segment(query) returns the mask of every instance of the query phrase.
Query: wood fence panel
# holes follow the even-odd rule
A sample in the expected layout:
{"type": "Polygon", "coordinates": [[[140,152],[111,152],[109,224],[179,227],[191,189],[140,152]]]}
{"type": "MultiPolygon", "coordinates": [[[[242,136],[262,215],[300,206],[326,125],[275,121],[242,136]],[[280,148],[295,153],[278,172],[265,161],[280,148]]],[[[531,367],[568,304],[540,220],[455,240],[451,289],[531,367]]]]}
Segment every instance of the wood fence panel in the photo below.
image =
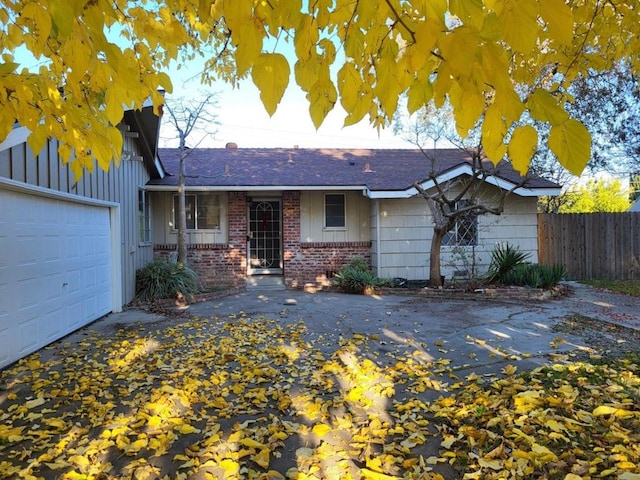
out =
{"type": "Polygon", "coordinates": [[[566,265],[568,279],[577,280],[604,279],[640,280],[640,211],[620,213],[571,214],[538,214],[538,225],[539,263],[566,265]]]}

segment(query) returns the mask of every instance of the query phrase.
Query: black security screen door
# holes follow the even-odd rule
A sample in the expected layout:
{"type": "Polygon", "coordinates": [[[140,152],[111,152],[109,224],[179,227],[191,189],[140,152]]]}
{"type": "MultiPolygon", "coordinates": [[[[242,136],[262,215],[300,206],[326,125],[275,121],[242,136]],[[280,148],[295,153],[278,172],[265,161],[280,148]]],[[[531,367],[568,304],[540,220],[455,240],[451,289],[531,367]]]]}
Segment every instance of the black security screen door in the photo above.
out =
{"type": "Polygon", "coordinates": [[[252,201],[249,205],[248,246],[249,252],[249,265],[248,274],[282,274],[281,235],[281,203],[277,200],[269,200],[267,201],[252,201]]]}

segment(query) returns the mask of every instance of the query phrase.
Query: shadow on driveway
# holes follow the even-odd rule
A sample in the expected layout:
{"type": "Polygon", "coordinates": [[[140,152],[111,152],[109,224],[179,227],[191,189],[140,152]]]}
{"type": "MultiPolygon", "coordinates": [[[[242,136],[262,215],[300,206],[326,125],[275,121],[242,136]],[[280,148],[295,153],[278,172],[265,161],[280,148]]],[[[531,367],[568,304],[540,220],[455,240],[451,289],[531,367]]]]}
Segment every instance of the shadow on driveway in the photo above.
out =
{"type": "MultiPolygon", "coordinates": [[[[192,305],[179,317],[165,317],[136,310],[110,315],[4,370],[0,378],[0,478],[205,478],[399,478],[452,479],[461,477],[449,464],[456,464],[456,457],[446,456],[434,400],[465,388],[471,378],[475,384],[491,382],[502,376],[591,351],[579,335],[559,334],[553,327],[566,316],[581,310],[614,308],[596,304],[585,296],[541,302],[492,298],[446,299],[416,295],[358,296],[329,293],[312,294],[295,291],[249,291],[216,300],[192,305]]],[[[629,312],[624,321],[633,322],[637,319],[629,312]]]]}

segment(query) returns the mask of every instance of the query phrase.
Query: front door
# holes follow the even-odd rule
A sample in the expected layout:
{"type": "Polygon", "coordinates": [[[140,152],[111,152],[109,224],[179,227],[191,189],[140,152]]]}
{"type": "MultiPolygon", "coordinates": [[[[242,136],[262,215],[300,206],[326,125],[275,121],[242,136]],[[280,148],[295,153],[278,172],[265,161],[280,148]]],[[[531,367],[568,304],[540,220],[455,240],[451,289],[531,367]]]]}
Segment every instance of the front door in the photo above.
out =
{"type": "Polygon", "coordinates": [[[281,200],[271,200],[250,201],[249,206],[248,244],[249,262],[248,275],[268,274],[283,274],[282,255],[281,212],[281,200]]]}

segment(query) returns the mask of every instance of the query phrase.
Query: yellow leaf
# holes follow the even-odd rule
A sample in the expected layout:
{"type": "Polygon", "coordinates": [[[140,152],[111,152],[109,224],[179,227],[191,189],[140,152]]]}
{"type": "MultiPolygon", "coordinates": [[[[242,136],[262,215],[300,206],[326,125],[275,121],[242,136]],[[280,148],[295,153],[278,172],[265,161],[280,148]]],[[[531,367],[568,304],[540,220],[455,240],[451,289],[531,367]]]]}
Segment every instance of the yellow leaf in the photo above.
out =
{"type": "Polygon", "coordinates": [[[20,64],[13,62],[3,62],[1,63],[0,64],[0,74],[4,75],[7,74],[14,72],[20,65],[20,64]]]}
{"type": "Polygon", "coordinates": [[[177,429],[179,433],[185,435],[193,433],[197,433],[201,431],[200,430],[188,424],[183,424],[177,429]]]}
{"type": "Polygon", "coordinates": [[[498,17],[498,24],[501,28],[504,39],[515,51],[525,53],[531,52],[535,48],[539,30],[538,19],[538,0],[506,0],[502,3],[502,7],[498,17]]]}
{"type": "Polygon", "coordinates": [[[88,467],[91,463],[89,459],[86,456],[82,455],[74,455],[70,457],[69,456],[68,460],[70,464],[76,465],[79,467],[84,468],[88,467]]]}
{"type": "Polygon", "coordinates": [[[27,409],[31,409],[41,405],[45,403],[45,401],[44,397],[39,397],[37,398],[26,402],[25,405],[27,409]]]}
{"type": "Polygon", "coordinates": [[[263,448],[258,454],[253,457],[253,461],[255,461],[261,468],[266,469],[268,468],[270,461],[270,450],[267,448],[263,448]]]}
{"type": "Polygon", "coordinates": [[[568,45],[572,42],[574,33],[573,16],[571,9],[564,0],[540,0],[539,3],[541,17],[543,18],[547,25],[549,35],[563,45],[568,45]]]}
{"type": "Polygon", "coordinates": [[[326,116],[333,108],[337,100],[337,92],[333,83],[330,78],[320,78],[312,87],[306,98],[310,101],[309,111],[314,125],[316,129],[320,127],[326,116]]]}
{"type": "Polygon", "coordinates": [[[450,449],[453,444],[453,443],[457,441],[457,437],[456,437],[452,435],[444,435],[444,438],[442,442],[441,441],[441,446],[445,449],[450,449]]]}
{"type": "Polygon", "coordinates": [[[340,100],[342,105],[346,112],[352,112],[356,107],[360,99],[360,91],[362,83],[363,83],[360,75],[352,63],[345,63],[338,72],[337,78],[338,80],[338,89],[340,93],[340,100]]]}
{"type": "Polygon", "coordinates": [[[296,55],[301,61],[309,60],[315,50],[319,37],[318,27],[316,24],[315,26],[316,20],[312,15],[305,15],[295,31],[294,42],[296,55]]]}
{"type": "Polygon", "coordinates": [[[127,454],[133,454],[137,453],[142,449],[147,447],[148,443],[148,439],[146,438],[140,438],[127,446],[126,451],[127,454]]]}
{"type": "Polygon", "coordinates": [[[388,475],[370,470],[366,468],[362,468],[360,471],[364,480],[398,480],[399,477],[388,475]]]}
{"type": "Polygon", "coordinates": [[[557,460],[557,456],[550,450],[546,447],[543,446],[536,443],[533,443],[532,447],[532,451],[538,456],[541,461],[553,461],[557,460]]]}
{"type": "Polygon", "coordinates": [[[50,6],[53,23],[57,29],[57,38],[67,38],[72,31],[75,13],[71,2],[66,1],[64,2],[52,2],[50,6]]]}
{"type": "Polygon", "coordinates": [[[507,129],[502,112],[496,104],[492,104],[485,113],[481,128],[482,132],[482,140],[483,148],[488,158],[495,164],[502,160],[507,151],[507,147],[504,143],[504,139],[507,129]]]}
{"type": "Polygon", "coordinates": [[[37,27],[33,36],[38,48],[42,48],[45,44],[51,34],[52,24],[52,20],[48,9],[39,3],[36,2],[32,3],[27,3],[23,5],[20,13],[22,18],[32,20],[37,27]]]}
{"type": "Polygon", "coordinates": [[[624,418],[628,418],[634,416],[634,412],[627,410],[615,407],[609,406],[600,406],[594,409],[592,413],[594,416],[598,416],[613,415],[617,417],[624,418]]]}
{"type": "Polygon", "coordinates": [[[289,83],[290,70],[289,63],[283,55],[277,54],[264,53],[259,56],[255,62],[252,69],[252,78],[254,83],[260,91],[260,97],[266,109],[270,116],[274,114],[281,99],[289,83]]]}
{"type": "Polygon", "coordinates": [[[59,458],[54,461],[56,462],[44,462],[46,466],[52,470],[55,470],[68,467],[69,463],[59,458]]]}
{"type": "Polygon", "coordinates": [[[224,472],[224,479],[232,476],[237,475],[240,470],[240,466],[238,462],[234,460],[228,459],[223,459],[219,465],[223,468],[224,472]]]}
{"type": "Polygon", "coordinates": [[[570,115],[558,104],[558,100],[546,90],[539,88],[534,91],[528,98],[526,104],[533,119],[546,122],[553,126],[558,125],[566,121],[570,115]]]}
{"type": "Polygon", "coordinates": [[[87,480],[93,477],[91,476],[86,474],[82,474],[75,471],[71,471],[64,474],[62,477],[63,480],[87,480]]]}
{"type": "Polygon", "coordinates": [[[465,23],[470,24],[477,28],[480,28],[484,17],[482,0],[450,0],[449,7],[451,14],[455,15],[465,23]]]}
{"type": "Polygon", "coordinates": [[[489,468],[495,470],[501,470],[503,467],[503,461],[498,459],[492,459],[480,458],[478,461],[479,466],[483,467],[484,468],[489,468]]]}
{"type": "Polygon", "coordinates": [[[331,427],[325,424],[321,423],[314,425],[312,432],[320,438],[324,437],[326,434],[332,430],[331,427]]]}
{"type": "Polygon", "coordinates": [[[533,126],[525,125],[515,129],[509,142],[508,153],[510,159],[513,166],[523,177],[527,172],[530,162],[537,148],[538,136],[537,132],[533,126]]]}
{"type": "Polygon", "coordinates": [[[429,102],[433,97],[433,86],[431,82],[425,81],[419,79],[413,82],[407,93],[407,109],[410,114],[412,114],[429,103],[429,102]]]}
{"type": "Polygon", "coordinates": [[[582,123],[576,120],[570,119],[559,125],[552,126],[548,140],[548,145],[559,161],[566,169],[575,175],[580,175],[584,169],[591,156],[591,135],[582,123]]]}
{"type": "Polygon", "coordinates": [[[238,442],[247,447],[256,448],[262,448],[266,446],[262,443],[258,442],[255,440],[248,438],[244,438],[240,440],[238,442]]]}

